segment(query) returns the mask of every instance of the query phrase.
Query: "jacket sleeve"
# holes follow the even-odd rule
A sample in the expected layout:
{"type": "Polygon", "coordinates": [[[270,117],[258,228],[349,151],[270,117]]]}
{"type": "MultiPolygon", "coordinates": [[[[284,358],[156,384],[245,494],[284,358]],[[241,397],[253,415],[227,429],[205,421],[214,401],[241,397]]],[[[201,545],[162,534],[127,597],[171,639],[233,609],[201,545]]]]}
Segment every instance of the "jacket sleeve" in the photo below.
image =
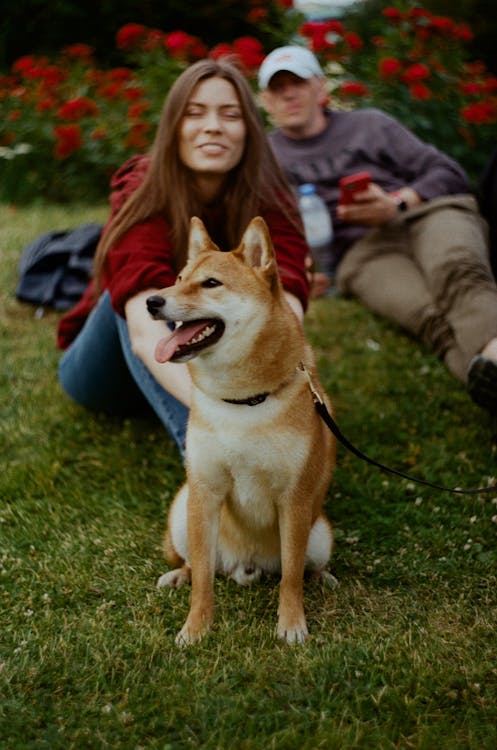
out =
{"type": "Polygon", "coordinates": [[[107,256],[104,285],[110,294],[114,310],[124,317],[124,306],[129,298],[148,288],[160,289],[174,284],[176,277],[172,257],[169,228],[165,219],[159,216],[154,216],[132,227],[112,246],[107,256]]]}
{"type": "Polygon", "coordinates": [[[305,261],[310,252],[304,237],[300,216],[296,207],[291,204],[288,208],[288,216],[282,210],[273,208],[261,213],[268,226],[275,251],[279,272],[284,289],[298,298],[302,304],[304,311],[308,308],[309,296],[309,282],[306,270],[305,261]]]}

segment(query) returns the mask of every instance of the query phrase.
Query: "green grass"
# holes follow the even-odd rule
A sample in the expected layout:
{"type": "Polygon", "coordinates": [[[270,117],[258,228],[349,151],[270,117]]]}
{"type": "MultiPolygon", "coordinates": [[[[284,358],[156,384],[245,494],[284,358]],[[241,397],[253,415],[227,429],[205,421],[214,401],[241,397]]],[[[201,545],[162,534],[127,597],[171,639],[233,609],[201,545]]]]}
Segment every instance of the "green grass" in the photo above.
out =
{"type": "MultiPolygon", "coordinates": [[[[89,413],[66,400],[56,383],[55,312],[36,318],[33,307],[16,302],[17,263],[23,246],[42,232],[105,219],[106,207],[13,209],[3,206],[0,217],[0,748],[70,749],[75,748],[296,750],[367,748],[488,749],[497,747],[497,592],[497,499],[494,495],[462,496],[443,493],[383,474],[340,448],[336,473],[327,499],[327,510],[335,525],[337,541],[331,569],[341,582],[334,592],[309,583],[304,594],[311,638],[304,646],[288,647],[274,639],[278,581],[267,578],[249,590],[222,579],[216,582],[216,622],[211,633],[198,646],[178,651],[173,640],[188,611],[189,591],[159,592],[154,583],[164,569],[160,547],[169,503],[184,474],[180,459],[161,426],[146,421],[113,419],[89,413]]],[[[312,304],[306,326],[317,351],[322,379],[334,402],[337,421],[347,436],[372,456],[395,467],[451,486],[480,487],[497,473],[493,424],[435,358],[395,329],[346,299],[327,299],[312,304]]]]}

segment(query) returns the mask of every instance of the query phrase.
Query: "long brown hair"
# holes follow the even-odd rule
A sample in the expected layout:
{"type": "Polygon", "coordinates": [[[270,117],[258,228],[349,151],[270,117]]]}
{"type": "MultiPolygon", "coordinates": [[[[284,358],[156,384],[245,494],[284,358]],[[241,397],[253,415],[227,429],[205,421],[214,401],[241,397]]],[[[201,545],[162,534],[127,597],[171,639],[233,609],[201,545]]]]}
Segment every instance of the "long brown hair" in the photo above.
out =
{"type": "MultiPolygon", "coordinates": [[[[194,63],[180,75],[171,88],[165,101],[154,142],[151,148],[149,166],[143,182],[127,200],[108,226],[99,244],[95,257],[94,272],[97,289],[100,285],[108,249],[132,226],[156,214],[162,214],[169,224],[177,271],[184,265],[190,220],[193,215],[202,215],[204,207],[200,200],[188,170],[179,159],[178,132],[186,108],[195,88],[201,81],[213,77],[223,78],[231,83],[237,93],[246,127],[246,140],[243,155],[238,165],[230,172],[224,191],[224,204],[226,211],[226,235],[231,247],[235,247],[250,220],[265,206],[279,205],[284,212],[293,204],[291,189],[275,158],[265,134],[262,118],[249,85],[239,69],[225,60],[216,61],[207,59],[194,63]]],[[[295,223],[298,232],[298,219],[295,223]]]]}

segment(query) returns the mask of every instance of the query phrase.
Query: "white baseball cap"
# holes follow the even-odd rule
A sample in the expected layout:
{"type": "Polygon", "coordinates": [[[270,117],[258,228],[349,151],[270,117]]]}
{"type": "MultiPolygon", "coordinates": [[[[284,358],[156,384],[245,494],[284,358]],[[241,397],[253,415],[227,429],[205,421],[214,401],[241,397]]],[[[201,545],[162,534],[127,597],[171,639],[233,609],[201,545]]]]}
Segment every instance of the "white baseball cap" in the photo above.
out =
{"type": "Polygon", "coordinates": [[[303,47],[290,45],[278,48],[272,51],[265,59],[260,67],[258,76],[259,80],[259,87],[263,89],[267,88],[271,78],[277,73],[281,71],[288,71],[303,79],[307,79],[313,76],[323,76],[323,72],[317,59],[313,53],[308,49],[303,47]]]}

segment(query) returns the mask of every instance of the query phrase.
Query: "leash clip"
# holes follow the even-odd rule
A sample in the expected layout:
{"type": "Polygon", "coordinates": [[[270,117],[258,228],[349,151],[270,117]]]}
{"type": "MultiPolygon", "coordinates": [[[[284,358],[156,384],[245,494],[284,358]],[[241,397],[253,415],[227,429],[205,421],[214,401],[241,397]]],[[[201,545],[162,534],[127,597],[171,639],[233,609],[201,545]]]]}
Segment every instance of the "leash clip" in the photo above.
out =
{"type": "Polygon", "coordinates": [[[312,379],[311,375],[309,371],[303,362],[300,362],[298,367],[305,375],[307,379],[309,387],[310,388],[314,403],[323,405],[324,403],[323,399],[321,395],[317,390],[312,379]]]}

